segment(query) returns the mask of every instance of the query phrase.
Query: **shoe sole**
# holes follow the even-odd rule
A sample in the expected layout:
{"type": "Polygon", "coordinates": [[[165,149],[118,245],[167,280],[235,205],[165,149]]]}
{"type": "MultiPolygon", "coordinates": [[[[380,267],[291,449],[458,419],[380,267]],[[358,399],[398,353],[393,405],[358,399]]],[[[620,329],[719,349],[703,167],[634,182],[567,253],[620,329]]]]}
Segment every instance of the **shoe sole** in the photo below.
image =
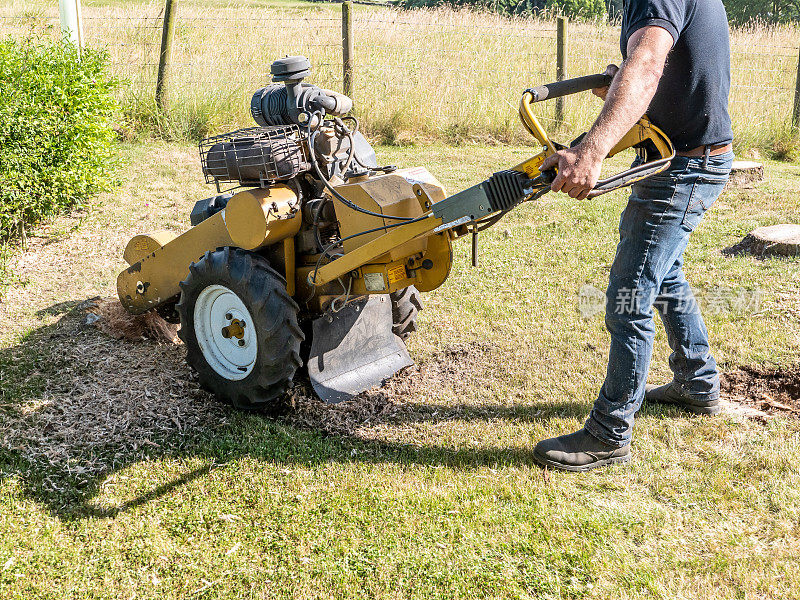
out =
{"type": "Polygon", "coordinates": [[[645,398],[645,400],[654,403],[675,406],[694,414],[713,416],[718,414],[723,410],[720,404],[709,405],[693,405],[685,402],[666,399],[653,400],[645,398]]]}
{"type": "Polygon", "coordinates": [[[561,464],[541,456],[534,453],[533,456],[534,460],[539,466],[551,469],[572,472],[586,472],[597,468],[619,464],[629,463],[631,459],[631,455],[629,454],[622,456],[605,459],[581,466],[561,464]]]}
{"type": "Polygon", "coordinates": [[[697,415],[707,415],[711,416],[719,414],[722,410],[722,407],[717,400],[712,404],[692,404],[690,401],[677,399],[661,398],[656,399],[647,394],[664,386],[658,386],[647,384],[645,392],[645,403],[661,404],[675,406],[697,415]]]}

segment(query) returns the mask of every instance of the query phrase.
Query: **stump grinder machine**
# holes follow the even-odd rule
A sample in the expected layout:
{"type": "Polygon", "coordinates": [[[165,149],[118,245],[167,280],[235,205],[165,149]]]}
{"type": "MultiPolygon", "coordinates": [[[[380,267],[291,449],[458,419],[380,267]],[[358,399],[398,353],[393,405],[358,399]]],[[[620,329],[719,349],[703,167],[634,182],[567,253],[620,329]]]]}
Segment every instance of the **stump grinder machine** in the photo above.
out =
{"type": "MultiPolygon", "coordinates": [[[[535,200],[548,191],[556,171],[539,172],[543,159],[563,147],[550,139],[531,110],[533,103],[610,84],[606,75],[591,75],[525,90],[520,105],[521,122],[542,147],[535,156],[451,196],[425,167],[381,166],[350,112],[353,102],[346,96],[304,82],[311,69],[307,58],[295,56],[279,59],[271,65],[272,84],[254,93],[250,112],[258,126],[206,139],[198,146],[205,181],[216,186],[216,196],[196,202],[191,214],[191,229],[180,235],[165,231],[137,235],[128,243],[123,256],[129,266],[117,277],[120,303],[133,315],[155,310],[167,320],[180,323],[179,334],[186,347],[188,364],[196,371],[203,386],[222,400],[244,409],[267,409],[280,403],[298,370],[305,367],[316,394],[329,403],[347,399],[381,382],[412,362],[403,342],[415,328],[420,292],[432,291],[447,280],[453,258],[450,244],[458,237],[472,234],[474,250],[478,234],[524,201],[535,200]]],[[[612,151],[610,156],[632,146],[641,158],[636,167],[600,181],[590,196],[617,189],[666,169],[675,152],[669,139],[644,116],[612,151]]]]}

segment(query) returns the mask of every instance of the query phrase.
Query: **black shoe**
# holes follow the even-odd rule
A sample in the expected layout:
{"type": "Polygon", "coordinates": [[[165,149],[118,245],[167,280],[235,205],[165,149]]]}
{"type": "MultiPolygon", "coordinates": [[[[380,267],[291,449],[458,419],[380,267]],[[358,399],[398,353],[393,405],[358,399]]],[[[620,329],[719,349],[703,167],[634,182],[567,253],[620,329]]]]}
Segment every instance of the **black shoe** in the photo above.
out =
{"type": "Polygon", "coordinates": [[[662,386],[646,385],[645,394],[645,401],[650,402],[676,405],[694,414],[715,415],[719,413],[722,409],[719,399],[707,400],[697,400],[682,394],[674,383],[670,383],[662,386]]]}
{"type": "Polygon", "coordinates": [[[616,463],[627,463],[630,459],[630,444],[618,447],[607,444],[592,435],[584,428],[574,433],[540,441],[534,449],[534,460],[541,466],[559,470],[581,472],[616,463]]]}

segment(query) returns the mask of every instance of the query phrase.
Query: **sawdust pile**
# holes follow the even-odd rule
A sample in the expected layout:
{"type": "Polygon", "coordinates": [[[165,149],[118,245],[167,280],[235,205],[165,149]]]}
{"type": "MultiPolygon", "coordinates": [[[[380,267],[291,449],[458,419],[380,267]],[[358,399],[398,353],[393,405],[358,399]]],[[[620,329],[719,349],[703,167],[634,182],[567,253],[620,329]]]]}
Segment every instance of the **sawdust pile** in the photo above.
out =
{"type": "MultiPolygon", "coordinates": [[[[174,343],[175,329],[159,317],[131,318],[116,300],[94,298],[75,307],[53,325],[33,334],[23,344],[11,349],[9,380],[24,384],[12,403],[0,406],[0,447],[19,457],[26,466],[15,472],[34,483],[38,493],[93,494],[92,489],[109,473],[154,456],[176,456],[195,447],[197,439],[213,436],[228,426],[231,410],[203,391],[185,361],[184,348],[174,343]]],[[[393,377],[380,389],[373,389],[348,402],[329,406],[318,400],[300,376],[288,398],[288,409],[280,419],[290,424],[335,435],[369,439],[382,439],[384,429],[411,417],[429,416],[425,400],[443,396],[455,386],[475,385],[491,378],[491,366],[499,363],[493,347],[480,344],[466,344],[447,347],[393,377]]]]}
{"type": "Polygon", "coordinates": [[[385,422],[397,416],[404,408],[387,394],[381,391],[368,391],[349,401],[329,405],[318,399],[308,384],[300,383],[290,392],[287,410],[283,420],[297,427],[318,430],[330,435],[353,436],[376,424],[385,422]]]}
{"type": "Polygon", "coordinates": [[[410,366],[391,378],[379,389],[368,390],[350,401],[329,405],[319,400],[307,383],[300,382],[291,390],[286,414],[281,418],[294,426],[321,431],[331,435],[353,436],[364,439],[376,439],[376,427],[408,420],[411,414],[429,412],[428,408],[421,407],[412,401],[422,398],[435,398],[443,396],[448,388],[470,385],[490,380],[491,376],[487,366],[494,363],[488,357],[497,349],[485,343],[475,342],[467,344],[455,344],[435,353],[419,365],[410,366]]]}
{"type": "Polygon", "coordinates": [[[14,350],[19,373],[11,374],[14,380],[25,380],[25,390],[13,403],[3,406],[0,421],[0,447],[16,454],[34,471],[42,478],[40,488],[46,492],[81,489],[111,471],[146,458],[154,453],[161,455],[173,453],[190,442],[193,437],[226,425],[228,410],[201,389],[186,365],[182,346],[144,341],[134,344],[99,334],[94,327],[87,326],[81,310],[75,309],[46,331],[34,336],[14,350]]]}
{"type": "Polygon", "coordinates": [[[166,321],[153,310],[141,315],[132,315],[125,310],[117,298],[96,298],[82,305],[89,315],[97,315],[98,319],[90,319],[95,326],[107,334],[117,339],[122,339],[130,341],[139,341],[143,339],[149,339],[169,343],[178,343],[177,326],[166,321]]]}
{"type": "Polygon", "coordinates": [[[734,371],[723,374],[721,378],[721,389],[723,394],[733,401],[757,408],[768,413],[800,416],[800,365],[784,369],[768,368],[757,366],[743,366],[734,371]]]}
{"type": "Polygon", "coordinates": [[[439,388],[469,381],[473,385],[484,383],[489,383],[495,379],[493,371],[500,360],[498,354],[499,350],[490,344],[476,341],[475,342],[454,344],[434,353],[419,371],[416,381],[422,389],[439,388]]]}

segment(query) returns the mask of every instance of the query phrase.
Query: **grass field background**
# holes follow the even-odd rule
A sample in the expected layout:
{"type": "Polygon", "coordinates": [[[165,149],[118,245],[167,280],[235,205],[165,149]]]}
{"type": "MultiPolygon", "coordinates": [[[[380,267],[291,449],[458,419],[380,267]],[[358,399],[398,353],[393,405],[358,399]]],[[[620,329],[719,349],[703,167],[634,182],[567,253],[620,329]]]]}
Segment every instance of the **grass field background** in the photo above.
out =
{"type": "MultiPolygon", "coordinates": [[[[599,314],[585,320],[578,310],[578,290],[587,283],[603,289],[613,254],[623,193],[579,203],[554,195],[520,208],[482,236],[480,267],[469,268],[469,243],[457,242],[454,271],[444,286],[424,297],[426,308],[409,348],[419,367],[346,408],[327,410],[297,396],[295,410],[278,420],[230,411],[202,392],[185,364],[181,345],[118,341],[83,323],[82,301],[93,296],[112,296],[124,245],[133,233],[162,228],[184,230],[192,202],[206,193],[193,146],[152,143],[121,146],[127,166],[122,187],[102,197],[91,211],[61,218],[36,232],[13,266],[16,280],[0,308],[0,598],[429,598],[790,598],[800,596],[800,423],[784,416],[764,422],[736,417],[694,418],[666,408],[645,406],[637,421],[631,466],[579,476],[540,471],[530,457],[537,440],[579,428],[603,379],[609,341],[599,314]]],[[[761,290],[760,305],[749,312],[706,310],[712,345],[723,370],[750,363],[790,365],[800,356],[800,263],[796,260],[757,260],[720,254],[755,226],[800,219],[800,167],[768,161],[766,179],[751,188],[730,189],[717,202],[693,238],[687,257],[686,275],[700,293],[719,288],[761,290]]],[[[381,161],[427,166],[454,192],[530,154],[528,147],[438,146],[377,149],[381,161]]],[[[659,330],[650,381],[667,380],[667,344],[659,330]]]]}
{"type": "MultiPolygon", "coordinates": [[[[154,133],[169,139],[193,139],[252,124],[248,103],[253,91],[269,82],[269,65],[277,58],[291,54],[307,55],[315,66],[309,81],[341,90],[341,11],[338,4],[271,1],[236,2],[185,0],[179,4],[171,81],[171,109],[167,116],[156,111],[153,99],[161,31],[162,2],[89,0],[82,3],[87,44],[108,49],[115,73],[125,79],[119,128],[123,137],[154,133]]],[[[355,107],[367,131],[386,142],[404,144],[433,138],[454,144],[472,140],[528,143],[517,125],[516,107],[523,89],[554,80],[556,63],[555,21],[540,19],[511,19],[495,15],[445,9],[411,11],[355,5],[355,107]]],[[[797,27],[756,25],[732,31],[732,90],[731,105],[738,150],[755,146],[785,154],[797,72],[799,35],[797,27]]],[[[569,24],[568,75],[575,76],[602,71],[608,63],[619,62],[618,28],[603,22],[569,24]]],[[[57,8],[44,0],[9,0],[0,7],[0,33],[21,36],[34,29],[57,33],[57,8]]],[[[566,101],[566,120],[560,133],[565,138],[585,130],[599,111],[599,104],[582,95],[566,101]]],[[[552,101],[540,107],[547,126],[554,130],[552,101]]]]}
{"type": "MultiPolygon", "coordinates": [[[[269,62],[284,54],[307,53],[315,62],[314,82],[340,87],[339,7],[295,2],[181,1],[171,114],[157,116],[152,105],[160,3],[84,1],[89,40],[108,47],[116,73],[127,79],[120,115],[121,185],[84,210],[58,218],[30,233],[27,251],[13,256],[0,305],[0,599],[89,598],[449,599],[620,598],[763,599],[800,597],[800,421],[790,417],[756,420],[728,414],[715,418],[689,417],[671,408],[645,406],[637,418],[632,465],[578,476],[544,472],[531,462],[536,441],[580,427],[603,379],[609,345],[601,313],[585,318],[579,310],[579,290],[588,285],[604,290],[616,242],[623,192],[580,203],[553,194],[519,208],[482,236],[479,268],[469,268],[469,242],[457,241],[454,269],[445,285],[424,297],[419,330],[408,343],[417,366],[345,407],[325,408],[295,389],[292,411],[277,419],[231,411],[200,390],[179,344],[117,340],[84,323],[86,299],[113,296],[124,246],[133,234],[159,229],[186,230],[193,201],[213,193],[202,181],[196,147],[186,140],[249,123],[246,104],[253,89],[267,82],[269,62]],[[149,133],[183,141],[153,141],[149,133]]],[[[521,141],[515,106],[522,88],[554,78],[554,23],[443,11],[402,12],[358,5],[356,102],[371,138],[392,143],[378,148],[379,162],[427,166],[453,193],[531,155],[531,148],[497,141],[521,141]]],[[[800,166],[767,159],[764,181],[728,189],[709,212],[687,250],[686,276],[702,298],[715,357],[725,372],[744,364],[790,366],[800,357],[800,261],[722,255],[754,227],[800,220],[800,166]],[[759,299],[754,305],[719,304],[720,292],[759,299]]],[[[755,147],[784,153],[797,58],[797,29],[755,27],[733,32],[735,86],[732,106],[740,154],[755,147]]],[[[572,26],[570,74],[595,72],[618,56],[614,29],[604,24],[572,26]]],[[[0,31],[18,35],[54,24],[54,3],[13,0],[0,5],[0,31]]],[[[569,99],[564,138],[586,126],[600,105],[588,97],[569,99]]],[[[666,339],[658,331],[650,382],[668,379],[666,339]]]]}

